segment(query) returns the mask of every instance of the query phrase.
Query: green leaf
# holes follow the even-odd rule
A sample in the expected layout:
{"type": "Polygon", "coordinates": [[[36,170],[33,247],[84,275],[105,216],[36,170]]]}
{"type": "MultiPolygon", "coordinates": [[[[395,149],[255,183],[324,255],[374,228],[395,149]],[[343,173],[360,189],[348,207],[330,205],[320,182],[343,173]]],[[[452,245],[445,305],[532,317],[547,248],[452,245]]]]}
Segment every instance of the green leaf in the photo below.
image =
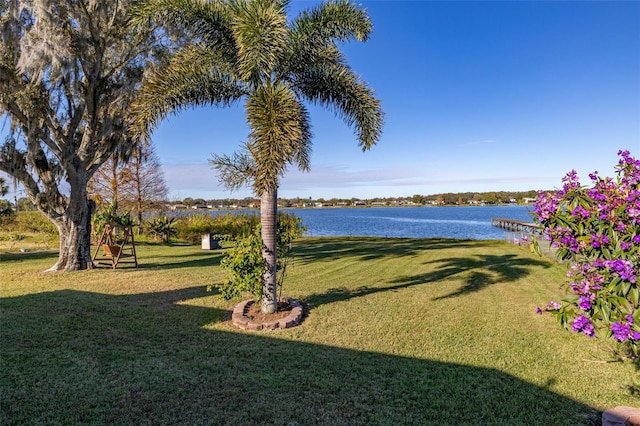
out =
{"type": "Polygon", "coordinates": [[[598,305],[597,305],[600,312],[604,321],[608,323],[610,320],[610,316],[611,310],[608,304],[606,303],[602,303],[602,301],[599,301],[598,305]]]}
{"type": "Polygon", "coordinates": [[[626,296],[628,293],[631,287],[631,283],[628,281],[622,281],[620,286],[620,290],[619,294],[622,296],[626,296]]]}
{"type": "Polygon", "coordinates": [[[638,308],[640,308],[640,289],[636,286],[635,286],[629,290],[628,298],[635,309],[639,312],[638,308]]]}

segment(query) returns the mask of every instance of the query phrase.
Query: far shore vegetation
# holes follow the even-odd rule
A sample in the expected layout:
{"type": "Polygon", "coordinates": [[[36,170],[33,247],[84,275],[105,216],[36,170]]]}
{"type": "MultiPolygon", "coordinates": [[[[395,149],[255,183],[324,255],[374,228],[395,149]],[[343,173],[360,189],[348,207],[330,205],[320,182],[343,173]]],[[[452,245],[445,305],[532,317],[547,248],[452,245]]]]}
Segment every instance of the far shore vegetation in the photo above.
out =
{"type": "MultiPolygon", "coordinates": [[[[517,192],[513,191],[497,191],[476,193],[472,192],[454,193],[443,193],[427,195],[418,194],[404,197],[344,198],[335,197],[327,198],[302,197],[288,198],[278,198],[278,206],[283,207],[297,208],[312,207],[369,207],[382,206],[459,205],[501,205],[505,204],[532,205],[539,196],[539,191],[535,190],[517,192]]],[[[182,200],[167,201],[162,203],[165,207],[190,209],[207,208],[258,208],[260,204],[256,197],[214,199],[208,199],[187,197],[182,200]]]]}

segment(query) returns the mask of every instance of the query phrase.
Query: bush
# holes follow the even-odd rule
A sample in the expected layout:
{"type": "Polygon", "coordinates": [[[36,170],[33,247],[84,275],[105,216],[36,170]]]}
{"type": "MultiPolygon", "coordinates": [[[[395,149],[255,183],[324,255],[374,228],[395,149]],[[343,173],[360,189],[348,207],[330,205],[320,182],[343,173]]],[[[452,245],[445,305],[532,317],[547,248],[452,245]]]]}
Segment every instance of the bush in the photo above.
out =
{"type": "Polygon", "coordinates": [[[239,214],[230,213],[213,216],[208,214],[200,214],[186,215],[178,217],[176,221],[176,235],[179,239],[193,243],[197,243],[200,241],[202,234],[214,234],[223,235],[227,238],[237,238],[250,235],[255,227],[259,222],[259,216],[252,214],[239,214]]]}
{"type": "Polygon", "coordinates": [[[545,309],[555,313],[562,326],[591,337],[600,335],[618,342],[621,354],[628,353],[637,358],[640,348],[640,289],[638,281],[640,274],[640,161],[630,156],[629,151],[619,151],[621,158],[616,168],[617,178],[602,178],[595,173],[590,175],[593,185],[590,189],[581,185],[574,170],[563,179],[564,184],[562,190],[551,193],[541,193],[534,210],[535,220],[543,226],[545,233],[561,259],[570,262],[571,268],[568,274],[572,296],[561,303],[551,301],[545,309]]]}
{"type": "Polygon", "coordinates": [[[218,288],[222,297],[227,300],[241,296],[243,292],[250,292],[254,297],[257,302],[262,296],[262,291],[263,275],[265,271],[265,263],[261,251],[262,246],[260,234],[260,226],[256,226],[251,234],[243,237],[229,238],[233,245],[221,261],[221,266],[228,271],[228,275],[222,284],[218,288]]]}
{"type": "Polygon", "coordinates": [[[6,200],[2,199],[0,199],[0,224],[11,221],[15,215],[15,213],[13,210],[10,202],[6,200]]]}
{"type": "Polygon", "coordinates": [[[105,225],[109,224],[113,225],[130,226],[135,226],[135,221],[132,217],[129,211],[125,211],[122,213],[118,213],[116,204],[112,202],[109,206],[96,212],[92,218],[92,234],[98,239],[105,229],[105,225]]]}
{"type": "Polygon", "coordinates": [[[15,213],[10,222],[6,224],[3,228],[9,231],[15,231],[27,233],[42,233],[54,235],[57,235],[58,231],[55,225],[43,214],[38,211],[31,211],[25,212],[22,211],[15,213]]]}
{"type": "MultiPolygon", "coordinates": [[[[250,292],[256,301],[261,300],[263,293],[263,276],[266,269],[262,254],[261,227],[258,223],[250,234],[234,238],[228,237],[227,240],[233,243],[233,247],[227,252],[220,265],[230,273],[219,288],[222,298],[229,299],[241,296],[243,292],[250,292]]],[[[300,218],[292,214],[281,213],[278,215],[277,232],[277,286],[281,293],[288,266],[292,260],[291,243],[306,231],[300,218]]]]}
{"type": "Polygon", "coordinates": [[[172,236],[175,236],[177,232],[175,226],[175,217],[170,217],[165,216],[153,218],[146,222],[146,231],[150,234],[153,239],[157,241],[168,242],[172,236]]]}

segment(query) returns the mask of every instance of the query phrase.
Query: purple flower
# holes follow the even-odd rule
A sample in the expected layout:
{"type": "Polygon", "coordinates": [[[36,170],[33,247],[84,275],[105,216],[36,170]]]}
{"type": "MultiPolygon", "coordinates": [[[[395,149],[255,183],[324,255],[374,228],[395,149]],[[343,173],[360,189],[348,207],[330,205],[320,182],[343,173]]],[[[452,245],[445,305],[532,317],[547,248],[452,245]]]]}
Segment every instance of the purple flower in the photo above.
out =
{"type": "Polygon", "coordinates": [[[630,324],[627,323],[625,324],[618,322],[613,322],[610,327],[610,329],[613,333],[615,339],[621,342],[623,342],[630,338],[631,336],[630,324]]]}
{"type": "Polygon", "coordinates": [[[591,307],[592,298],[591,297],[587,295],[588,296],[580,296],[579,298],[579,302],[578,304],[581,309],[585,311],[587,311],[592,308],[591,307]]]}
{"type": "Polygon", "coordinates": [[[582,332],[586,335],[590,337],[594,337],[595,335],[595,330],[593,324],[589,322],[589,323],[585,325],[582,329],[582,332]]]}
{"type": "Polygon", "coordinates": [[[604,262],[606,266],[609,270],[618,274],[621,279],[634,283],[636,282],[636,278],[635,273],[632,262],[628,260],[616,259],[614,260],[608,260],[604,262]]]}
{"type": "Polygon", "coordinates": [[[630,250],[632,248],[633,244],[632,243],[624,242],[624,241],[620,243],[621,250],[626,251],[630,250]]]}
{"type": "Polygon", "coordinates": [[[536,310],[536,314],[541,315],[543,314],[543,312],[541,308],[539,307],[537,307],[536,310]]]}
{"type": "Polygon", "coordinates": [[[580,281],[578,282],[571,282],[570,285],[574,293],[579,294],[587,294],[589,291],[589,283],[586,281],[580,281]]]}
{"type": "Polygon", "coordinates": [[[607,236],[601,234],[591,235],[591,243],[593,248],[599,248],[603,245],[605,245],[609,244],[609,240],[607,236]]]}
{"type": "Polygon", "coordinates": [[[561,308],[561,304],[557,302],[551,301],[547,304],[547,305],[545,309],[547,311],[551,311],[558,310],[561,308]]]}
{"type": "Polygon", "coordinates": [[[589,211],[587,210],[581,206],[577,206],[571,213],[574,217],[588,218],[590,215],[589,211]]]}
{"type": "Polygon", "coordinates": [[[595,330],[591,321],[591,320],[583,315],[579,315],[581,316],[576,317],[572,324],[572,328],[574,332],[582,332],[586,335],[592,338],[595,334],[595,330]]]}
{"type": "Polygon", "coordinates": [[[632,239],[633,242],[637,244],[640,244],[640,235],[635,235],[632,239]]]}

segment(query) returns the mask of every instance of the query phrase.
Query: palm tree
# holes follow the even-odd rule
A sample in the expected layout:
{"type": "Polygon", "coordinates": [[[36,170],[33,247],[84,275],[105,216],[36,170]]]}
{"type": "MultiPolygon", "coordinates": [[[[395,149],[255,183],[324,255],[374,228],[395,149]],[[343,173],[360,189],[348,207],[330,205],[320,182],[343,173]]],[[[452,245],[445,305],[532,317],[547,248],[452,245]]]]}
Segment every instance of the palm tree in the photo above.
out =
{"type": "Polygon", "coordinates": [[[312,137],[306,101],[330,108],[354,130],[360,146],[364,152],[377,142],[382,132],[383,114],[380,104],[369,87],[354,74],[336,43],[354,40],[365,41],[373,28],[366,11],[347,0],[331,0],[302,13],[293,20],[288,22],[286,11],[289,0],[237,0],[221,1],[175,0],[146,0],[132,19],[134,25],[160,24],[168,34],[180,35],[190,41],[176,51],[167,64],[156,71],[143,88],[135,111],[137,127],[145,138],[168,113],[176,113],[187,106],[210,105],[230,105],[242,98],[250,131],[247,141],[241,152],[231,157],[218,156],[213,159],[225,182],[232,188],[250,182],[261,201],[262,250],[265,261],[264,288],[261,308],[266,314],[277,310],[276,276],[276,246],[277,192],[279,181],[291,164],[308,171],[312,137]]]}

